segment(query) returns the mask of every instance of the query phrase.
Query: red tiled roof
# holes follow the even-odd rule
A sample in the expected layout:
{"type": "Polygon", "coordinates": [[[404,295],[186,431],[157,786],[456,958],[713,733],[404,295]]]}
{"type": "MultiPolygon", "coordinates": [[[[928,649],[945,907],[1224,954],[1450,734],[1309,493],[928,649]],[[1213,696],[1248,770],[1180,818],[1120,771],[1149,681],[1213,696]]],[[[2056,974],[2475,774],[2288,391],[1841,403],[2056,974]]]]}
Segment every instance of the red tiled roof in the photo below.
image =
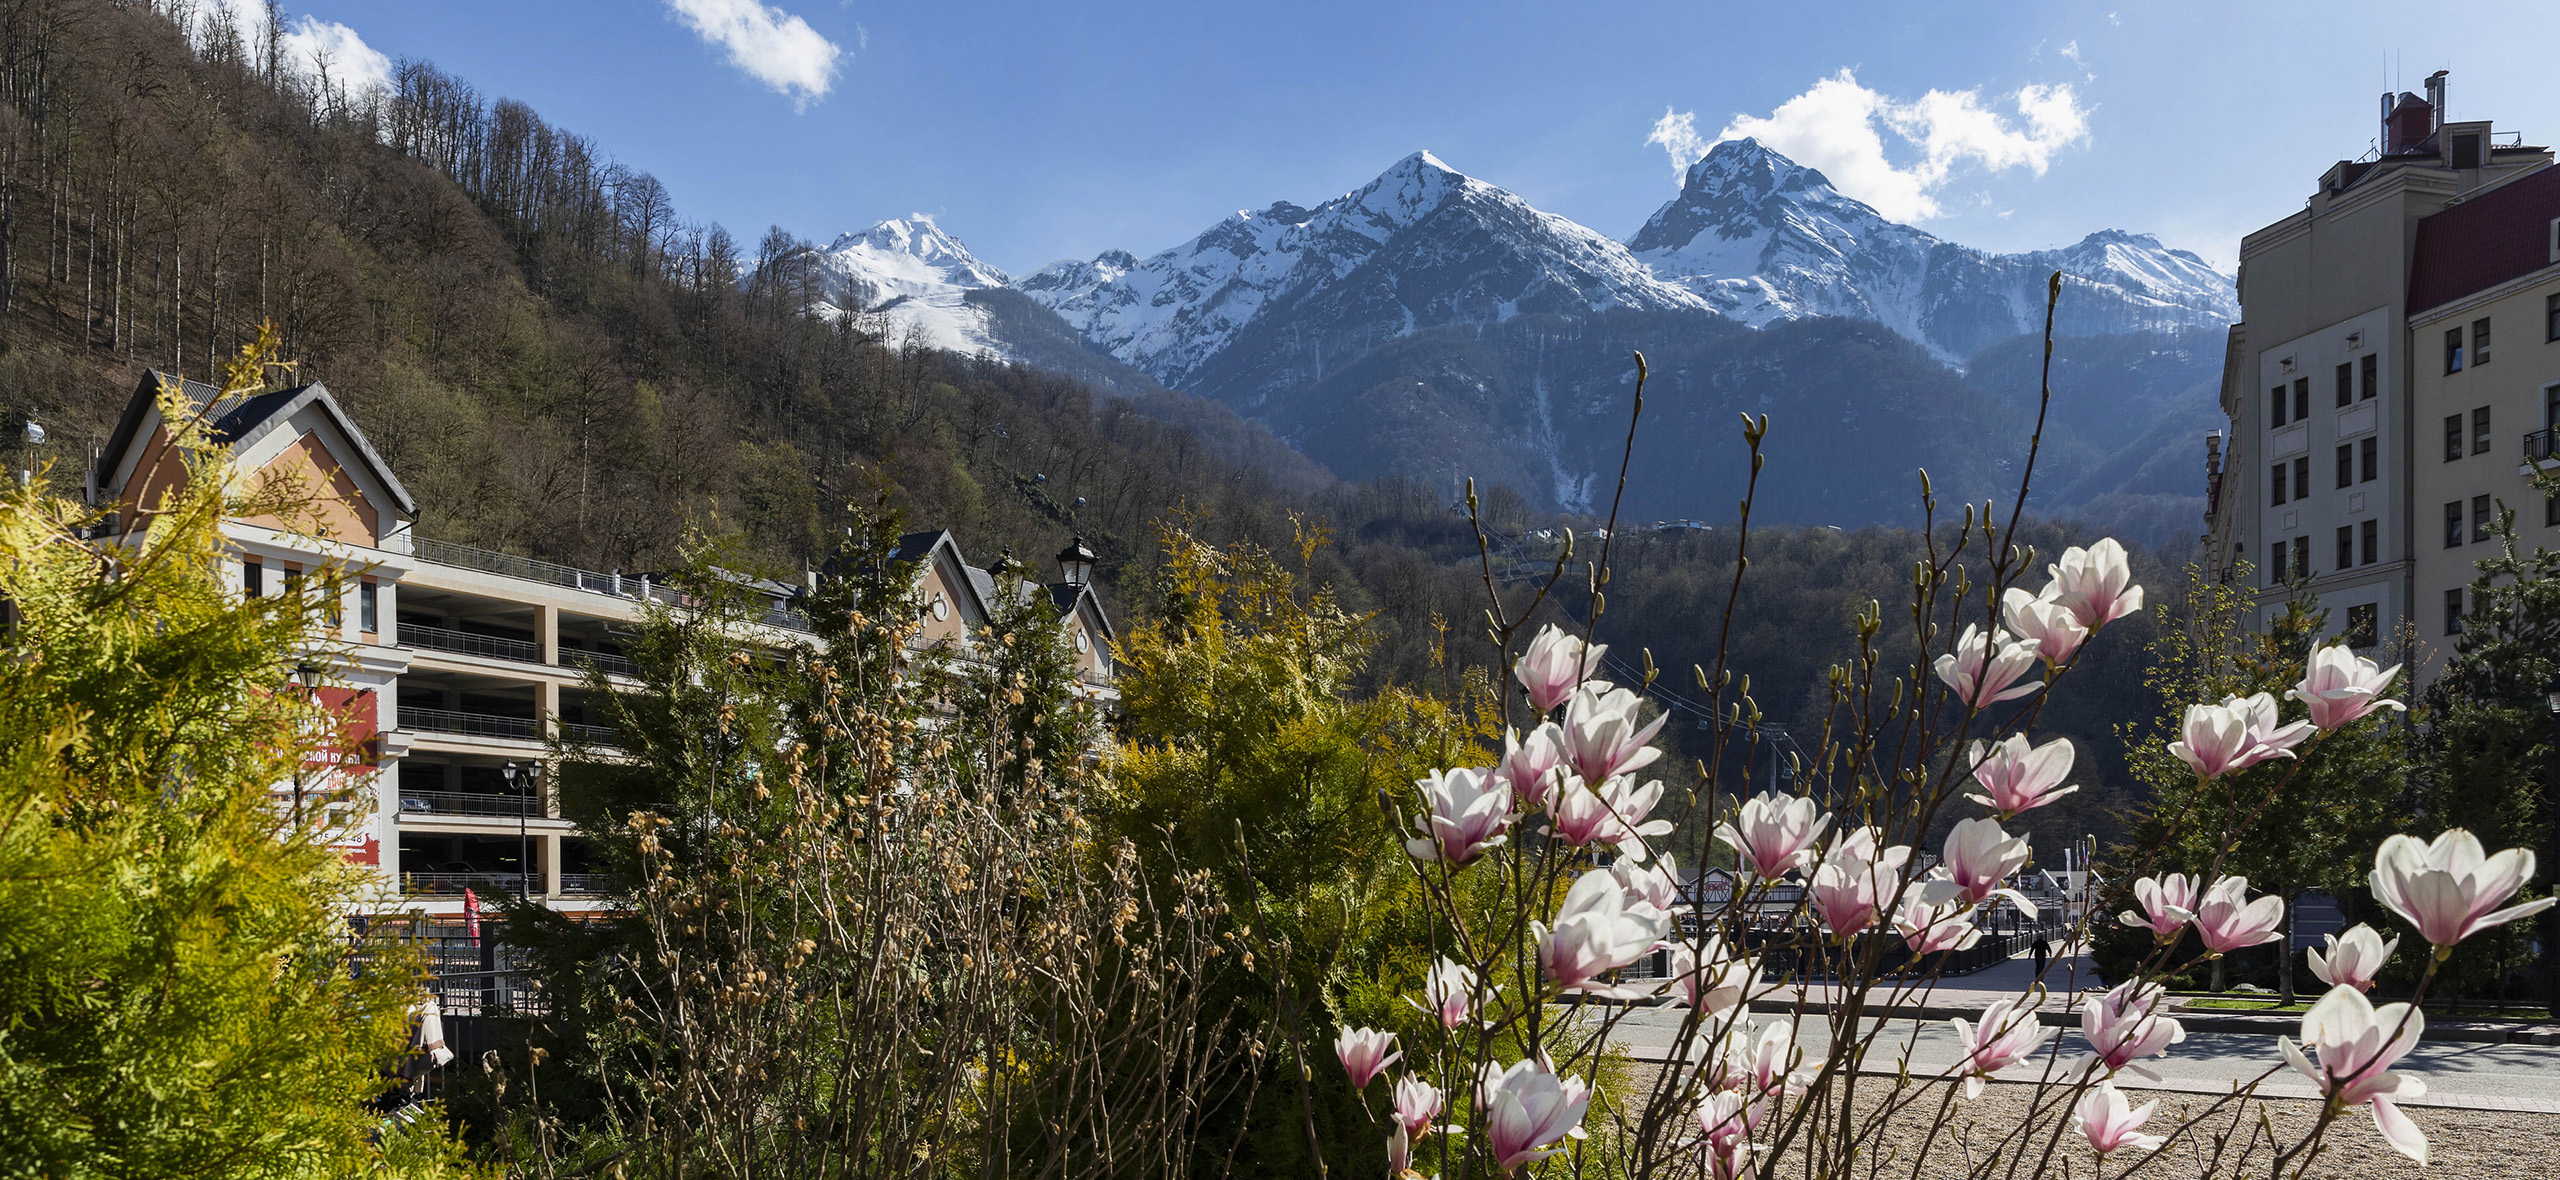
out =
{"type": "Polygon", "coordinates": [[[2560,168],[2552,166],[2421,220],[2418,230],[2407,306],[2414,314],[2550,266],[2550,222],[2560,216],[2560,168]]]}

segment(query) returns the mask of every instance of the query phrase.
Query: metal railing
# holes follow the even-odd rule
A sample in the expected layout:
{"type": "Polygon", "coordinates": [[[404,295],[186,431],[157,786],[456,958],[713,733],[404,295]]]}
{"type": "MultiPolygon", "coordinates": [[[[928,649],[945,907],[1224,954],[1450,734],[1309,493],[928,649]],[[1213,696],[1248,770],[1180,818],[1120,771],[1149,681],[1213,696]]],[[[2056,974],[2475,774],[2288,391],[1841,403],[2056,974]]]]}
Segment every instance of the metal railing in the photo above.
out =
{"type": "Polygon", "coordinates": [[[662,585],[650,585],[641,577],[594,571],[420,536],[414,539],[414,551],[419,558],[439,564],[490,572],[595,593],[638,599],[646,585],[649,597],[672,603],[674,594],[662,585]]]}
{"type": "Polygon", "coordinates": [[[540,800],[530,796],[473,792],[456,792],[402,789],[399,796],[399,807],[401,815],[537,817],[546,814],[540,800]]]}
{"type": "Polygon", "coordinates": [[[2560,433],[2560,427],[2553,427],[2529,433],[2524,436],[2524,459],[2527,464],[2538,464],[2560,458],[2560,433]]]}
{"type": "Polygon", "coordinates": [[[402,624],[399,629],[399,638],[409,646],[495,659],[537,664],[542,663],[540,644],[529,641],[470,633],[446,628],[416,624],[402,624]]]}
{"type": "Polygon", "coordinates": [[[618,731],[612,727],[562,721],[559,725],[562,738],[591,745],[620,747],[618,731]]]}
{"type": "MultiPolygon", "coordinates": [[[[528,886],[526,874],[510,872],[462,871],[403,871],[401,875],[402,893],[410,895],[457,895],[467,888],[479,893],[517,894],[528,886]]],[[[535,894],[541,891],[541,874],[533,874],[530,883],[535,894]]]]}
{"type": "Polygon", "coordinates": [[[539,725],[534,719],[510,717],[431,708],[403,707],[397,711],[402,724],[414,729],[479,737],[519,740],[540,741],[543,736],[539,725]]]}
{"type": "Polygon", "coordinates": [[[612,874],[594,873],[565,873],[560,874],[560,892],[565,895],[596,895],[617,892],[620,887],[619,879],[612,874]]]}
{"type": "Polygon", "coordinates": [[[637,676],[637,668],[632,660],[615,654],[574,649],[563,647],[559,653],[560,666],[591,666],[611,675],[637,676]]]}

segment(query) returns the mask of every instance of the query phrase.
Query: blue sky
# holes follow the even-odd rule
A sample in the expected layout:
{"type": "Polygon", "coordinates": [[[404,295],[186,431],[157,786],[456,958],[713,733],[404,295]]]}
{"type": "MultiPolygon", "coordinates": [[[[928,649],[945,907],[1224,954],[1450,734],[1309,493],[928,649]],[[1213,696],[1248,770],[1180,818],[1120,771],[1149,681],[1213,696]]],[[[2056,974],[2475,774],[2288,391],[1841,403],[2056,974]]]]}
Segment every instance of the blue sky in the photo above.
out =
{"type": "Polygon", "coordinates": [[[989,262],[1015,272],[1116,247],[1147,253],[1176,244],[1237,208],[1319,201],[1356,187],[1416,148],[1612,236],[1625,237],[1677,189],[1673,158],[1731,130],[1760,129],[1800,157],[1821,156],[1841,187],[1954,241],[2004,251],[2064,244],[2100,227],[2148,231],[2228,267],[2241,233],[2296,209],[2328,162],[2367,150],[2392,61],[2406,89],[2449,67],[2454,118],[2492,118],[2537,144],[2560,140],[2560,73],[2548,65],[2560,26],[2551,4],[1972,3],[1535,4],[883,3],[876,0],[404,0],[310,0],[288,8],[307,31],[434,62],[492,94],[519,99],[667,183],[683,215],[752,239],[771,223],[821,241],[886,217],[925,211],[989,262]]]}

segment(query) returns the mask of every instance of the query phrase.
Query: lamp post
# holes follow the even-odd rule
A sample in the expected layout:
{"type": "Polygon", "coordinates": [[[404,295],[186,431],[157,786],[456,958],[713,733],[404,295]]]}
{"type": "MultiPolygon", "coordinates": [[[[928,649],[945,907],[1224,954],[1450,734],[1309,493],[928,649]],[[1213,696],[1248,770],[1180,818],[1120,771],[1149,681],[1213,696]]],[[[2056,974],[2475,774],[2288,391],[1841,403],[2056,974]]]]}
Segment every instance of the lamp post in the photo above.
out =
{"type": "MultiPolygon", "coordinates": [[[[2544,816],[2543,849],[2540,860],[2547,878],[2560,872],[2560,672],[2555,672],[2545,686],[2544,692],[2552,727],[2544,792],[2544,816]]],[[[2542,925],[2542,972],[2545,1004],[2551,1015],[2560,1019],[2560,906],[2544,910],[2542,925]]]]}
{"type": "Polygon", "coordinates": [[[1056,555],[1064,583],[1081,588],[1089,584],[1091,574],[1098,561],[1098,555],[1078,536],[1071,538],[1070,544],[1056,555]]]}
{"type": "Polygon", "coordinates": [[[531,807],[539,803],[541,765],[538,761],[529,763],[521,768],[512,760],[502,767],[502,775],[512,790],[520,772],[524,775],[526,798],[518,803],[519,816],[521,897],[529,898],[534,895],[532,866],[529,851],[529,818],[531,807]]]}
{"type": "MultiPolygon", "coordinates": [[[[316,701],[316,694],[322,678],[321,670],[310,662],[297,663],[292,674],[294,682],[302,690],[306,703],[316,701]]],[[[293,796],[292,817],[297,825],[302,817],[306,787],[307,758],[297,756],[293,782],[293,796]]]]}

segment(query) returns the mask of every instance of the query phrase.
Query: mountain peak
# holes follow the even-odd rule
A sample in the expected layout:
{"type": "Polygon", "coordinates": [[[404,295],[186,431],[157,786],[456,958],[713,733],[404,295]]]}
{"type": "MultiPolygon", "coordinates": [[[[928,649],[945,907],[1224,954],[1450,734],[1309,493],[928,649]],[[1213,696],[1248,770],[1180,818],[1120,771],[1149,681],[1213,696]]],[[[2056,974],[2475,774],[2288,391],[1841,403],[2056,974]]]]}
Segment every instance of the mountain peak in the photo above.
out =
{"type": "Polygon", "coordinates": [[[847,260],[840,269],[874,278],[892,277],[912,282],[944,282],[964,288],[997,287],[1010,283],[1006,274],[976,258],[960,240],[940,229],[931,214],[911,213],[908,217],[883,220],[861,231],[843,233],[821,253],[847,260]],[[870,261],[851,261],[859,256],[870,261]]]}
{"type": "Polygon", "coordinates": [[[1739,189],[1763,196],[1779,192],[1831,191],[1831,183],[1819,170],[1801,165],[1750,137],[1721,141],[1686,171],[1683,183],[1684,194],[1711,196],[1739,189]]]}

